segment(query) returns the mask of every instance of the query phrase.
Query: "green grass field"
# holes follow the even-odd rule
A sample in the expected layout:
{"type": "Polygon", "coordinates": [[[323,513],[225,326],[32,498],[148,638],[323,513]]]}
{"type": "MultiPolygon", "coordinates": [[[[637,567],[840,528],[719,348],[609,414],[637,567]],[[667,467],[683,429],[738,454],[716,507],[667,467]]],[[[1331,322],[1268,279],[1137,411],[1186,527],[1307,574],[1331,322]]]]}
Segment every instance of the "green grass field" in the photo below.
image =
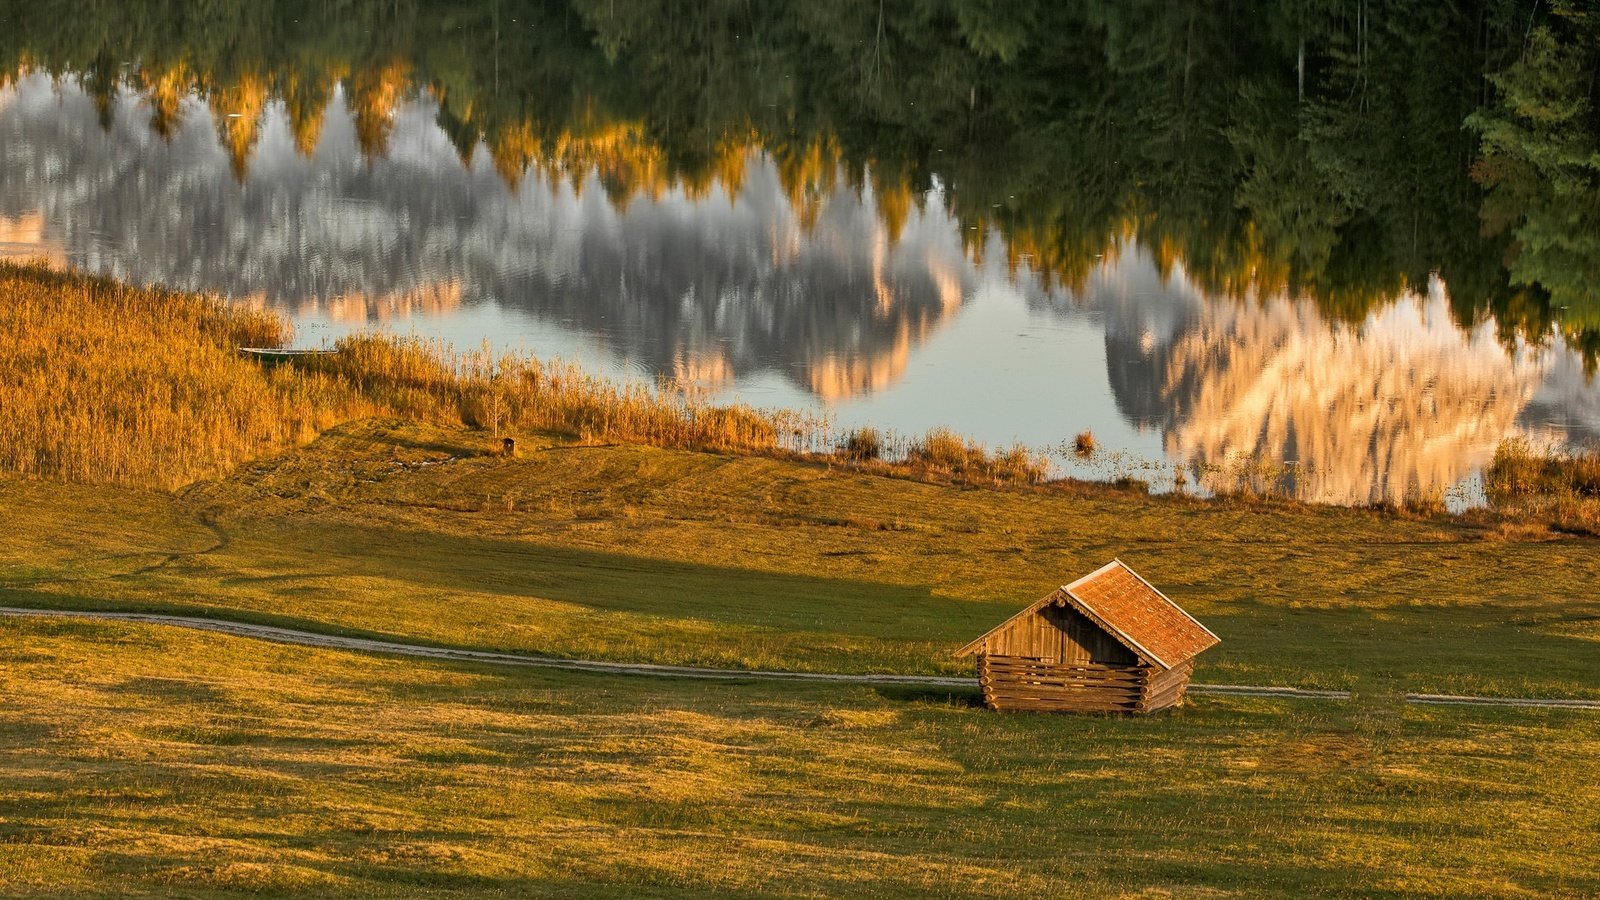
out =
{"type": "Polygon", "coordinates": [[[1600,698],[1600,545],[1592,539],[1361,510],[1159,499],[1092,486],[965,489],[794,461],[631,446],[589,446],[523,433],[521,459],[490,456],[484,433],[368,419],[178,493],[0,478],[0,605],[187,612],[440,644],[624,660],[833,671],[966,674],[953,649],[1051,588],[1119,555],[1207,623],[1224,641],[1200,659],[1197,681],[1353,688],[1345,703],[1199,697],[1179,712],[1140,720],[993,714],[960,692],[682,681],[494,669],[283,646],[151,626],[0,619],[0,893],[199,894],[759,894],[1582,896],[1599,893],[1600,717],[1595,712],[1424,708],[1401,704],[1402,691],[1600,698]]]}

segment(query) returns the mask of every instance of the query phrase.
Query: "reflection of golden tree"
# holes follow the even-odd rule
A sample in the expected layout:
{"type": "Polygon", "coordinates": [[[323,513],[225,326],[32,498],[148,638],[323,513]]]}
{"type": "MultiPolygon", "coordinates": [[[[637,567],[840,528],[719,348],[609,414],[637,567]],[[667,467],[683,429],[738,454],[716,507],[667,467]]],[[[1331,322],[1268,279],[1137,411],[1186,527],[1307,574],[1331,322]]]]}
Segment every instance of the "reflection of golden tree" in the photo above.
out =
{"type": "Polygon", "coordinates": [[[489,135],[487,144],[491,162],[503,181],[513,190],[518,187],[530,168],[541,156],[541,144],[530,123],[524,122],[511,126],[504,126],[489,135]]]}
{"type": "Polygon", "coordinates": [[[904,174],[891,173],[884,167],[879,166],[872,169],[871,174],[874,196],[880,221],[890,242],[898,242],[908,219],[913,205],[913,193],[909,180],[904,174]]]}
{"type": "Polygon", "coordinates": [[[1003,235],[1008,270],[1014,277],[1025,267],[1039,282],[1042,289],[1049,290],[1059,287],[1081,294],[1095,270],[1104,263],[1117,259],[1123,247],[1131,245],[1138,233],[1137,223],[1131,217],[1113,224],[1108,231],[1091,235],[1085,232],[1066,232],[1060,229],[1030,225],[1008,225],[984,216],[977,228],[963,227],[963,238],[969,257],[975,261],[981,261],[986,250],[991,229],[1003,235]]]}
{"type": "Polygon", "coordinates": [[[334,87],[342,80],[343,72],[321,72],[299,73],[289,74],[284,83],[283,94],[290,127],[297,152],[309,159],[317,146],[334,87]]]}
{"type": "Polygon", "coordinates": [[[725,136],[717,142],[707,163],[703,168],[686,170],[681,176],[681,186],[686,196],[697,201],[709,197],[712,191],[720,186],[730,200],[736,196],[743,187],[749,160],[759,145],[757,136],[752,132],[736,136],[725,136]]]}
{"type": "Polygon", "coordinates": [[[540,139],[529,122],[498,128],[488,136],[488,149],[496,170],[514,190],[531,171],[553,185],[568,181],[580,195],[586,179],[592,174],[596,176],[612,205],[620,211],[625,209],[632,197],[640,195],[657,198],[674,185],[665,172],[664,155],[658,147],[643,138],[642,127],[636,124],[611,124],[580,131],[564,131],[547,142],[540,139]]]}
{"type": "Polygon", "coordinates": [[[802,145],[784,144],[774,149],[773,154],[782,186],[801,227],[808,232],[814,229],[821,211],[824,199],[839,183],[841,153],[837,142],[829,137],[814,139],[802,145]]]}
{"type": "MultiPolygon", "coordinates": [[[[1253,289],[1260,294],[1277,294],[1293,290],[1290,264],[1282,254],[1270,254],[1263,236],[1253,223],[1246,223],[1242,236],[1221,252],[1210,254],[1208,266],[1200,267],[1191,262],[1185,268],[1192,273],[1190,277],[1200,281],[1210,292],[1236,298],[1243,297],[1253,289]]],[[[1162,241],[1163,253],[1175,258],[1198,258],[1189,245],[1194,242],[1167,238],[1162,241]]]]}
{"type": "Polygon", "coordinates": [[[1127,213],[1092,227],[1068,227],[1049,217],[1005,219],[982,213],[970,218],[962,216],[962,234],[969,258],[981,262],[993,232],[1003,236],[1008,268],[1014,275],[1025,267],[1047,290],[1058,286],[1081,294],[1090,277],[1104,261],[1116,259],[1122,247],[1136,244],[1148,250],[1161,277],[1170,278],[1179,273],[1208,295],[1246,301],[1276,295],[1313,295],[1325,313],[1346,321],[1357,321],[1389,304],[1410,286],[1402,273],[1360,284],[1342,285],[1319,283],[1314,274],[1297,270],[1288,248],[1267,238],[1251,223],[1245,222],[1231,235],[1221,228],[1170,223],[1150,214],[1127,213]]]}
{"type": "Polygon", "coordinates": [[[228,156],[234,177],[242,182],[247,174],[249,157],[259,137],[259,131],[263,113],[271,95],[267,80],[259,75],[247,74],[207,92],[209,104],[212,110],[223,147],[228,156]]]}
{"type": "Polygon", "coordinates": [[[660,149],[644,138],[642,126],[634,123],[595,126],[578,133],[564,132],[554,141],[547,158],[541,164],[549,171],[562,173],[578,187],[589,172],[595,173],[613,206],[620,211],[626,208],[630,199],[640,194],[653,198],[659,198],[670,185],[665,173],[664,155],[660,149]]]}
{"type": "Polygon", "coordinates": [[[349,105],[355,125],[357,141],[362,152],[369,160],[381,157],[387,152],[388,142],[394,123],[394,114],[411,85],[409,63],[396,59],[381,67],[369,67],[356,72],[349,82],[350,90],[349,105]]]}
{"type": "Polygon", "coordinates": [[[157,70],[141,67],[135,76],[144,102],[151,109],[150,128],[164,140],[170,140],[175,134],[181,122],[181,104],[186,97],[190,96],[195,79],[182,63],[157,70]]]}
{"type": "Polygon", "coordinates": [[[1294,247],[1280,238],[1275,239],[1251,222],[1243,223],[1232,236],[1223,229],[1211,230],[1206,224],[1169,226],[1166,222],[1152,219],[1144,224],[1137,237],[1154,251],[1158,269],[1165,278],[1181,266],[1185,277],[1211,295],[1240,300],[1279,295],[1313,295],[1324,315],[1353,323],[1388,305],[1411,287],[1402,273],[1391,273],[1388,277],[1354,284],[1329,283],[1323,272],[1309,271],[1294,261],[1294,247]]]}

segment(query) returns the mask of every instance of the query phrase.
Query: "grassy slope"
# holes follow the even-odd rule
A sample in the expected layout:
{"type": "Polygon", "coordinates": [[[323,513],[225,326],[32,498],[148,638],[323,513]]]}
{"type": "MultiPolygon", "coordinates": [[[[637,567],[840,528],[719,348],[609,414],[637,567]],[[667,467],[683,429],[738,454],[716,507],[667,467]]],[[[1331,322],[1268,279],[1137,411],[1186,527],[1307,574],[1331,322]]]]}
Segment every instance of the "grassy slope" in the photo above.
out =
{"type": "Polygon", "coordinates": [[[1089,487],[1054,492],[966,490],[790,462],[636,447],[578,447],[527,434],[519,461],[483,455],[481,433],[367,421],[180,495],[0,478],[0,603],[187,610],[448,643],[619,658],[841,670],[967,671],[948,651],[1060,580],[1119,554],[1211,624],[1225,643],[1202,659],[1201,680],[1355,686],[1359,697],[1345,705],[1202,698],[1177,714],[1140,720],[992,715],[963,697],[840,686],[728,685],[508,671],[308,650],[145,626],[0,620],[0,893],[455,893],[848,893],[1352,895],[1594,895],[1600,719],[1587,712],[1415,708],[1395,702],[1399,689],[1600,697],[1600,605],[1590,591],[1599,557],[1594,540],[1511,541],[1468,522],[1400,519],[1362,511],[1161,501],[1089,487]]]}
{"type": "Polygon", "coordinates": [[[636,447],[576,447],[524,436],[524,458],[513,462],[479,453],[485,438],[472,432],[364,422],[337,429],[311,445],[172,498],[129,492],[123,513],[97,493],[34,482],[0,482],[0,504],[26,541],[0,550],[0,603],[218,610],[230,615],[457,644],[620,659],[838,670],[967,672],[948,652],[1047,589],[1118,554],[1206,621],[1225,641],[1202,660],[1201,680],[1521,695],[1600,696],[1600,603],[1591,589],[1600,569],[1594,540],[1511,541],[1462,521],[1397,519],[1369,511],[1228,505],[1156,500],[1087,487],[1077,493],[965,490],[773,460],[636,447]],[[123,552],[124,577],[48,582],[104,574],[116,561],[85,545],[83,556],[41,560],[34,546],[81,527],[91,518],[123,552]]]}
{"type": "Polygon", "coordinates": [[[0,891],[52,895],[368,894],[469,893],[663,896],[741,893],[921,895],[1591,896],[1600,891],[1594,811],[1600,800],[1600,718],[1583,712],[1408,708],[1379,697],[1343,704],[1204,698],[1175,714],[1139,720],[989,714],[950,697],[852,687],[675,682],[477,668],[288,647],[149,626],[33,621],[0,623],[0,891]]]}

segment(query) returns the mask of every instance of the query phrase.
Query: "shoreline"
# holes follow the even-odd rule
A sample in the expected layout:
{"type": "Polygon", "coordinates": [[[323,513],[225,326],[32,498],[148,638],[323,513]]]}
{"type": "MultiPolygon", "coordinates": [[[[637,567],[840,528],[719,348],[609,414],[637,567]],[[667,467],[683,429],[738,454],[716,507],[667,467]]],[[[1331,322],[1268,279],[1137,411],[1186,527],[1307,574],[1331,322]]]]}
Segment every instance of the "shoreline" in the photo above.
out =
{"type": "Polygon", "coordinates": [[[1510,529],[1600,534],[1600,455],[1541,456],[1525,444],[1504,444],[1484,477],[1486,506],[1455,508],[1442,496],[1420,494],[1347,506],[1299,500],[1283,488],[1308,476],[1293,465],[1241,459],[1224,467],[1191,467],[1195,489],[1150,492],[1149,471],[1182,471],[1172,464],[1128,460],[1126,453],[1101,449],[1086,431],[1087,452],[1073,453],[1066,440],[1052,448],[990,448],[938,426],[917,437],[866,427],[841,432],[829,418],[802,411],[713,404],[678,383],[615,382],[560,361],[542,361],[532,355],[459,352],[438,341],[388,335],[346,337],[328,351],[259,361],[240,354],[239,347],[279,347],[288,343],[288,323],[276,313],[239,307],[213,296],[135,287],[108,278],[0,262],[0,282],[19,299],[0,313],[22,339],[0,352],[0,374],[10,370],[16,386],[0,406],[0,471],[91,483],[141,484],[174,490],[204,478],[220,477],[264,456],[303,444],[339,423],[375,416],[477,430],[494,442],[504,433],[552,432],[582,443],[620,443],[792,458],[939,483],[1079,492],[1089,485],[1188,502],[1345,508],[1503,524],[1510,529]],[[1106,481],[1052,476],[1056,457],[1105,468],[1106,481]]]}

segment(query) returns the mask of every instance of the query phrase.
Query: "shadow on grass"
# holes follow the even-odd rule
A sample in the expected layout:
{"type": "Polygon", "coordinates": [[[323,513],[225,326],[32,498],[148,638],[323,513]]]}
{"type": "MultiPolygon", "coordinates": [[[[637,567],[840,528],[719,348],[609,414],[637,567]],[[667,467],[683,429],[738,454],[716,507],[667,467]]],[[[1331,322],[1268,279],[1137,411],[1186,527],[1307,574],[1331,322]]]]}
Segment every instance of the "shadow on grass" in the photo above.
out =
{"type": "MultiPolygon", "coordinates": [[[[654,615],[800,632],[840,633],[906,641],[951,642],[951,650],[1005,617],[996,604],[936,596],[926,588],[814,575],[790,574],[508,540],[374,527],[321,523],[314,529],[289,529],[269,534],[237,534],[239,542],[269,541],[277,555],[302,549],[307,566],[345,576],[381,577],[424,588],[471,591],[562,602],[603,611],[654,615]]],[[[281,573],[261,572],[254,580],[283,579],[281,573]]],[[[266,567],[253,559],[251,568],[257,572],[266,567]]]]}
{"type": "Polygon", "coordinates": [[[874,689],[874,693],[889,703],[942,706],[961,708],[984,708],[981,694],[976,686],[972,688],[926,688],[911,686],[882,686],[874,689]]]}

